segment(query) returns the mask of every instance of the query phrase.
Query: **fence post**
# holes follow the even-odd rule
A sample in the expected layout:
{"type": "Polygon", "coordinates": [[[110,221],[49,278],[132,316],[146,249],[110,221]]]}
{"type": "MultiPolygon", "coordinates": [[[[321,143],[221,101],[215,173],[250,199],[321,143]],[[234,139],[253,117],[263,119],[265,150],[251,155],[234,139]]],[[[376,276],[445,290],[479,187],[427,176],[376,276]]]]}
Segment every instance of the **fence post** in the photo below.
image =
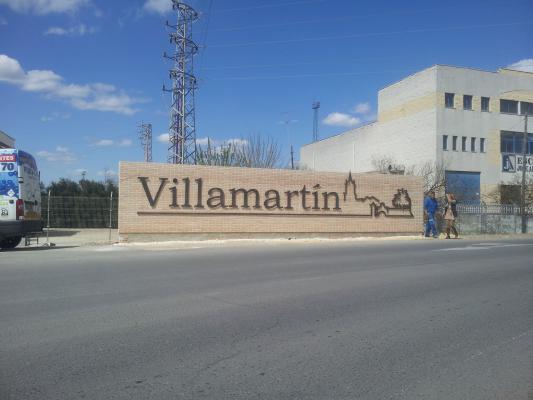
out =
{"type": "Polygon", "coordinates": [[[111,190],[110,194],[110,198],[109,217],[109,236],[108,241],[111,242],[112,232],[112,220],[113,202],[113,193],[111,190]]]}
{"type": "Polygon", "coordinates": [[[47,235],[46,246],[50,246],[49,236],[50,224],[50,208],[51,194],[51,190],[48,191],[47,211],[47,235]]]}

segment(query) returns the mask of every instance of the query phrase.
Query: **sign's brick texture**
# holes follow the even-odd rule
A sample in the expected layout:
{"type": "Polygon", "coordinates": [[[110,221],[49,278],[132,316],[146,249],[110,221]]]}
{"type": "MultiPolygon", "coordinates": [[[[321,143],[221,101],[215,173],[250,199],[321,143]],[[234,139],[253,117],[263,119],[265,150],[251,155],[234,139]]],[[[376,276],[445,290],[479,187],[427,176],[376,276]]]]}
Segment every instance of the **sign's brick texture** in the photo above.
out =
{"type": "MultiPolygon", "coordinates": [[[[307,234],[319,236],[323,234],[406,233],[420,232],[422,225],[422,180],[417,177],[380,174],[359,174],[285,170],[277,169],[260,169],[120,162],[119,233],[124,241],[143,235],[154,238],[160,235],[186,235],[211,234],[248,237],[255,234],[307,234]],[[243,193],[237,194],[233,205],[231,189],[256,189],[260,197],[260,208],[255,208],[255,194],[249,194],[249,208],[244,208],[243,193]],[[210,194],[218,196],[223,192],[225,207],[208,208],[209,191],[218,187],[210,194]],[[189,202],[192,207],[184,207],[186,187],[185,178],[189,179],[189,202]],[[201,195],[203,208],[195,207],[198,203],[198,179],[202,185],[201,195]],[[294,192],[291,196],[291,209],[287,208],[287,191],[294,192]],[[149,197],[155,200],[159,188],[161,192],[154,205],[150,205],[149,197]],[[265,208],[265,198],[274,198],[268,204],[272,209],[265,208]],[[333,192],[337,193],[339,209],[335,210],[336,196],[333,192]],[[275,200],[275,190],[279,195],[279,203],[275,200]],[[305,196],[306,200],[305,209],[301,198],[305,196]]],[[[209,204],[215,205],[221,201],[219,197],[209,204]]]]}

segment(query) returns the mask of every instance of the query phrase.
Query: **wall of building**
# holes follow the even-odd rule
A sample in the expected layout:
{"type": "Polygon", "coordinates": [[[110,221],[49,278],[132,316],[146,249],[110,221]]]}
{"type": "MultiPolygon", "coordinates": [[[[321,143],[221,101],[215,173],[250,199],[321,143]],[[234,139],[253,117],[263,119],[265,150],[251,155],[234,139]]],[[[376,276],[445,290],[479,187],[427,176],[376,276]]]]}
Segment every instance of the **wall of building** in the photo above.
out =
{"type": "MultiPolygon", "coordinates": [[[[480,195],[486,199],[496,190],[500,182],[512,183],[520,173],[502,172],[502,155],[500,147],[501,131],[523,132],[524,116],[500,113],[500,98],[533,103],[533,74],[529,73],[502,69],[495,73],[465,68],[437,65],[412,75],[379,91],[378,96],[378,120],[374,124],[349,131],[331,138],[305,146],[301,150],[301,163],[310,169],[328,171],[344,171],[348,169],[358,172],[365,172],[375,170],[373,159],[391,159],[406,166],[421,165],[428,162],[441,164],[451,171],[480,172],[480,195]],[[445,92],[455,94],[454,109],[445,108],[445,92]],[[472,110],[463,110],[463,95],[472,95],[472,110]],[[490,98],[489,111],[481,111],[481,96],[490,98]],[[448,150],[443,149],[443,135],[448,135],[448,150]],[[458,146],[456,152],[452,148],[453,136],[457,136],[458,146]],[[467,138],[467,151],[462,151],[462,136],[467,138]],[[480,152],[480,138],[485,138],[485,152],[480,152]],[[475,151],[471,151],[471,140],[476,137],[475,151]]],[[[533,123],[529,123],[528,132],[533,133],[533,123]]]]}
{"type": "Polygon", "coordinates": [[[445,92],[455,93],[455,109],[445,108],[443,103],[437,110],[437,126],[438,160],[443,162],[449,169],[460,171],[481,172],[481,197],[487,199],[496,189],[499,182],[512,182],[515,174],[502,172],[502,157],[500,149],[500,131],[504,130],[513,131],[523,131],[524,117],[519,115],[500,114],[500,99],[504,99],[528,101],[533,98],[533,74],[515,71],[501,70],[497,73],[445,66],[437,66],[437,92],[443,102],[445,92]],[[463,98],[464,94],[473,96],[473,110],[463,110],[463,98]],[[481,96],[490,98],[489,112],[481,111],[481,96]],[[485,153],[479,153],[479,138],[485,138],[485,153]],[[454,152],[451,146],[453,136],[458,136],[458,149],[454,152]],[[448,151],[442,149],[443,135],[448,135],[448,151]],[[461,146],[461,140],[463,136],[467,137],[467,151],[463,152],[461,146]],[[472,152],[470,146],[471,137],[476,137],[476,151],[472,152]]]}
{"type": "Polygon", "coordinates": [[[436,95],[436,68],[434,67],[415,74],[380,91],[378,95],[378,119],[376,123],[370,124],[324,140],[304,146],[300,152],[300,161],[302,165],[313,170],[328,171],[344,171],[367,172],[376,170],[375,160],[386,159],[396,160],[400,164],[418,165],[435,161],[437,148],[436,137],[436,107],[438,99],[436,95]]]}
{"type": "Polygon", "coordinates": [[[243,237],[267,235],[305,235],[309,236],[399,233],[418,233],[422,224],[422,183],[421,178],[379,174],[359,174],[260,169],[121,162],[120,166],[119,233],[123,240],[155,239],[162,240],[174,237],[223,237],[234,236],[243,237]],[[246,205],[243,192],[237,192],[234,200],[232,189],[251,190],[246,205]],[[254,189],[258,191],[260,197],[256,204],[254,189]]]}

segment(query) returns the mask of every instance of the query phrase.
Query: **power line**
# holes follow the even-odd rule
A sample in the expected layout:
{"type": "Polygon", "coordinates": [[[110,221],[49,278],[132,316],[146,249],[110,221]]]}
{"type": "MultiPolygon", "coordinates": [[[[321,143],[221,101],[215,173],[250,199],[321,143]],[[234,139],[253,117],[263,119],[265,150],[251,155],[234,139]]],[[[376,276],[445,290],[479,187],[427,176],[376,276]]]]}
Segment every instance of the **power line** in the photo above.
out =
{"type": "MultiPolygon", "coordinates": [[[[303,20],[299,21],[291,21],[282,23],[270,24],[263,24],[243,26],[239,26],[227,28],[221,28],[212,30],[212,32],[226,32],[246,30],[269,28],[274,28],[286,26],[291,26],[299,24],[308,24],[317,23],[336,22],[363,19],[374,17],[394,16],[413,15],[430,12],[441,12],[449,10],[473,8],[478,10],[481,4],[469,4],[467,5],[453,6],[437,8],[431,8],[394,12],[383,12],[360,15],[355,15],[343,17],[329,18],[303,20]]],[[[495,0],[495,2],[502,3],[496,6],[504,6],[508,7],[508,0],[495,0]]],[[[486,0],[482,4],[486,7],[486,0]]]]}
{"type": "MultiPolygon", "coordinates": [[[[321,60],[307,61],[303,62],[291,63],[269,64],[258,64],[238,65],[230,66],[208,67],[201,68],[202,70],[207,71],[212,71],[228,69],[237,69],[260,68],[264,68],[285,67],[307,65],[316,65],[320,63],[327,64],[338,64],[339,61],[335,59],[329,59],[325,60],[323,59],[321,60]]],[[[360,57],[353,59],[343,60],[343,62],[352,62],[366,60],[391,60],[393,57],[360,57]]]]}
{"type": "Polygon", "coordinates": [[[530,21],[526,22],[514,22],[498,24],[494,24],[474,25],[437,28],[413,29],[409,30],[382,32],[372,32],[347,35],[327,36],[310,38],[288,39],[281,40],[261,41],[213,45],[210,47],[223,48],[259,45],[284,44],[308,42],[326,40],[337,40],[359,38],[365,37],[397,35],[401,34],[418,33],[444,32],[458,30],[466,30],[484,28],[492,28],[513,26],[522,25],[531,25],[530,21]]]}
{"type": "Polygon", "coordinates": [[[203,63],[206,49],[207,45],[207,41],[210,24],[212,8],[213,4],[213,0],[209,0],[209,4],[207,14],[206,22],[201,46],[200,46],[202,50],[201,52],[199,66],[204,64],[203,63]]]}
{"type": "Polygon", "coordinates": [[[408,73],[404,70],[385,70],[383,71],[371,71],[349,72],[339,73],[305,74],[284,75],[262,76],[253,76],[218,78],[209,78],[209,80],[214,81],[237,80],[265,80],[288,79],[304,78],[327,77],[349,76],[364,75],[369,75],[389,73],[393,72],[408,73]]]}
{"type": "Polygon", "coordinates": [[[310,4],[319,4],[325,2],[329,0],[302,0],[300,1],[296,1],[283,3],[273,4],[267,4],[259,6],[243,7],[217,10],[214,12],[221,13],[225,12],[244,11],[249,11],[258,9],[273,8],[291,6],[295,5],[310,4]]]}

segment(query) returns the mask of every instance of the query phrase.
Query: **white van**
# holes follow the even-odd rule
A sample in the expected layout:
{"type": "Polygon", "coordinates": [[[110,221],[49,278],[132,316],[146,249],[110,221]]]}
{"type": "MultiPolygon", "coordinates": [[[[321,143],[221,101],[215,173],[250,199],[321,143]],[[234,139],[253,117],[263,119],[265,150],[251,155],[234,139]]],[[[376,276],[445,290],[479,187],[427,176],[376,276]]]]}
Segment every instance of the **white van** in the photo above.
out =
{"type": "Polygon", "coordinates": [[[7,249],[16,247],[24,236],[42,231],[43,223],[41,215],[40,175],[34,157],[23,151],[15,149],[0,149],[0,249],[7,249]]]}

